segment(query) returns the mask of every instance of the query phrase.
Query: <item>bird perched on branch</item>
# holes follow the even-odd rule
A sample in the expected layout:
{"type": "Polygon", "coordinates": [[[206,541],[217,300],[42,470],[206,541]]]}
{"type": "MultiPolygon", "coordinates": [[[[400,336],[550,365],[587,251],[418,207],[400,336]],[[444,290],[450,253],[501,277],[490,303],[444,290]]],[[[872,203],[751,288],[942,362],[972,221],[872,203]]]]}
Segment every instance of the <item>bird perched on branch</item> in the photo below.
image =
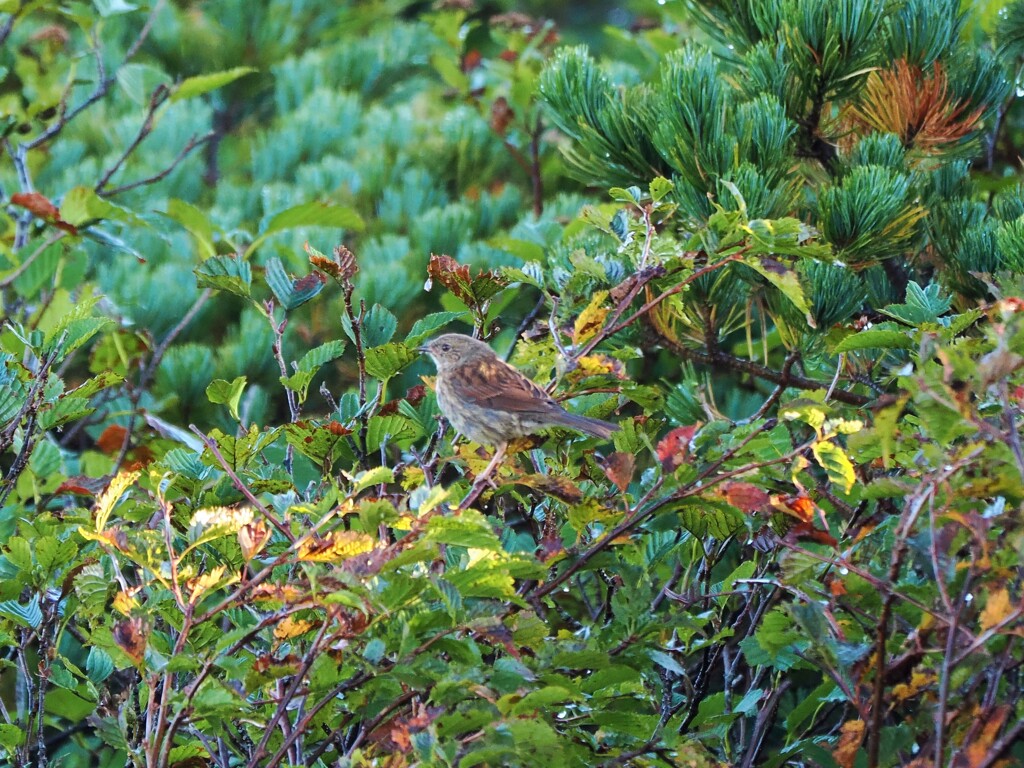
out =
{"type": "Polygon", "coordinates": [[[487,477],[506,452],[509,441],[552,427],[563,427],[606,439],[619,428],[612,423],[567,412],[541,388],[517,370],[500,359],[486,343],[462,334],[444,334],[418,348],[430,357],[438,370],[435,388],[439,408],[456,430],[475,442],[496,446],[497,452],[480,477],[487,477]]]}

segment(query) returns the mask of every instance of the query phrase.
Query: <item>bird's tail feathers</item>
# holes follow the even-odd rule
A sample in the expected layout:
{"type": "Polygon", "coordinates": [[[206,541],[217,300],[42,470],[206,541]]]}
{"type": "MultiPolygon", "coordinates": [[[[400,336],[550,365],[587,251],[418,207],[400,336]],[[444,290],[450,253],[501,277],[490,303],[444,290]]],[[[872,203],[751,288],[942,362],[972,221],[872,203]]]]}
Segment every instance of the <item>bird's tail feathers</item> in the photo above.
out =
{"type": "Polygon", "coordinates": [[[566,413],[563,422],[564,426],[580,431],[593,436],[605,439],[610,438],[613,433],[619,429],[618,425],[613,423],[594,418],[579,415],[570,413],[566,413]]]}

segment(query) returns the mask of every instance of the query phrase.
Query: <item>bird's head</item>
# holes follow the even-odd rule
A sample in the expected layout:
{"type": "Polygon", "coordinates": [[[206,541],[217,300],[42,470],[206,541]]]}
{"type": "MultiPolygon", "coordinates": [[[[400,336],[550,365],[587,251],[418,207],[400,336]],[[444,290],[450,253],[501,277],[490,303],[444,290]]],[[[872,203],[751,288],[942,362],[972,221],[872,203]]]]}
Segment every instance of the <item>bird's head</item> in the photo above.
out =
{"type": "Polygon", "coordinates": [[[473,361],[493,357],[494,353],[486,343],[462,334],[449,333],[439,336],[424,344],[419,347],[420,351],[430,356],[439,372],[448,369],[473,361]]]}

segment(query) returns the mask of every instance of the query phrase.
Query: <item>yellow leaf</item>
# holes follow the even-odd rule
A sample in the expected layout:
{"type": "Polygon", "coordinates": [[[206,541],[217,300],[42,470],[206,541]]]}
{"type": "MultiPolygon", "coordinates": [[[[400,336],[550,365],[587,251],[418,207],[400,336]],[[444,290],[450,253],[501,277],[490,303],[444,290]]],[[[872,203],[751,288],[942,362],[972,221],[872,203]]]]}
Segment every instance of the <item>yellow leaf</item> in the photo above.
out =
{"type": "Polygon", "coordinates": [[[110,514],[117,502],[125,491],[138,480],[140,473],[134,472],[122,471],[113,478],[106,489],[97,500],[95,517],[96,521],[96,532],[103,531],[110,514]]]}
{"type": "Polygon", "coordinates": [[[290,616],[282,620],[274,629],[274,637],[278,640],[286,640],[303,634],[314,627],[314,622],[304,619],[296,619],[290,616]]]}
{"type": "Polygon", "coordinates": [[[850,494],[856,478],[853,465],[841,448],[828,441],[817,441],[812,446],[812,451],[818,463],[826,472],[831,482],[840,486],[844,494],[850,494]]]}
{"type": "Polygon", "coordinates": [[[253,510],[248,507],[231,508],[227,507],[211,507],[198,509],[190,521],[190,529],[195,529],[197,533],[208,533],[210,529],[216,529],[221,536],[235,533],[253,521],[253,510]]]}
{"type": "Polygon", "coordinates": [[[982,630],[987,630],[998,625],[1010,615],[1012,609],[1008,591],[1004,587],[990,592],[984,609],[981,613],[980,622],[982,630]]]}
{"type": "Polygon", "coordinates": [[[298,550],[299,560],[315,562],[328,562],[345,559],[371,551],[375,545],[374,539],[367,534],[354,531],[336,531],[322,538],[314,537],[304,542],[298,550]]]}
{"type": "Polygon", "coordinates": [[[124,591],[118,591],[112,602],[112,608],[126,616],[130,615],[132,609],[136,608],[140,605],[134,596],[124,591]]]}
{"type": "Polygon", "coordinates": [[[608,295],[608,291],[598,291],[593,296],[590,303],[580,314],[576,320],[574,327],[574,344],[578,345],[584,343],[598,333],[603,326],[608,313],[608,308],[601,307],[608,295]]]}

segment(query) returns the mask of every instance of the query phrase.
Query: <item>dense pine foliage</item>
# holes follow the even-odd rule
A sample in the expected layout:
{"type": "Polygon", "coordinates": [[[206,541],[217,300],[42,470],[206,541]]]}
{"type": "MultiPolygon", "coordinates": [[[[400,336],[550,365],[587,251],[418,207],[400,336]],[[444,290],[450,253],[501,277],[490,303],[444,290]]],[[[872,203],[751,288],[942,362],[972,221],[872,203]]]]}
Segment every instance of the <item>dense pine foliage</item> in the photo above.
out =
{"type": "Polygon", "coordinates": [[[1003,766],[1024,762],[1023,622],[1024,187],[1020,185],[1024,3],[941,0],[670,0],[600,3],[97,0],[93,3],[0,0],[0,761],[13,766],[812,766],[1003,766]],[[476,483],[494,450],[456,437],[440,416],[422,342],[448,330],[477,334],[571,410],[620,425],[610,441],[558,430],[514,443],[489,484],[476,483]]]}

